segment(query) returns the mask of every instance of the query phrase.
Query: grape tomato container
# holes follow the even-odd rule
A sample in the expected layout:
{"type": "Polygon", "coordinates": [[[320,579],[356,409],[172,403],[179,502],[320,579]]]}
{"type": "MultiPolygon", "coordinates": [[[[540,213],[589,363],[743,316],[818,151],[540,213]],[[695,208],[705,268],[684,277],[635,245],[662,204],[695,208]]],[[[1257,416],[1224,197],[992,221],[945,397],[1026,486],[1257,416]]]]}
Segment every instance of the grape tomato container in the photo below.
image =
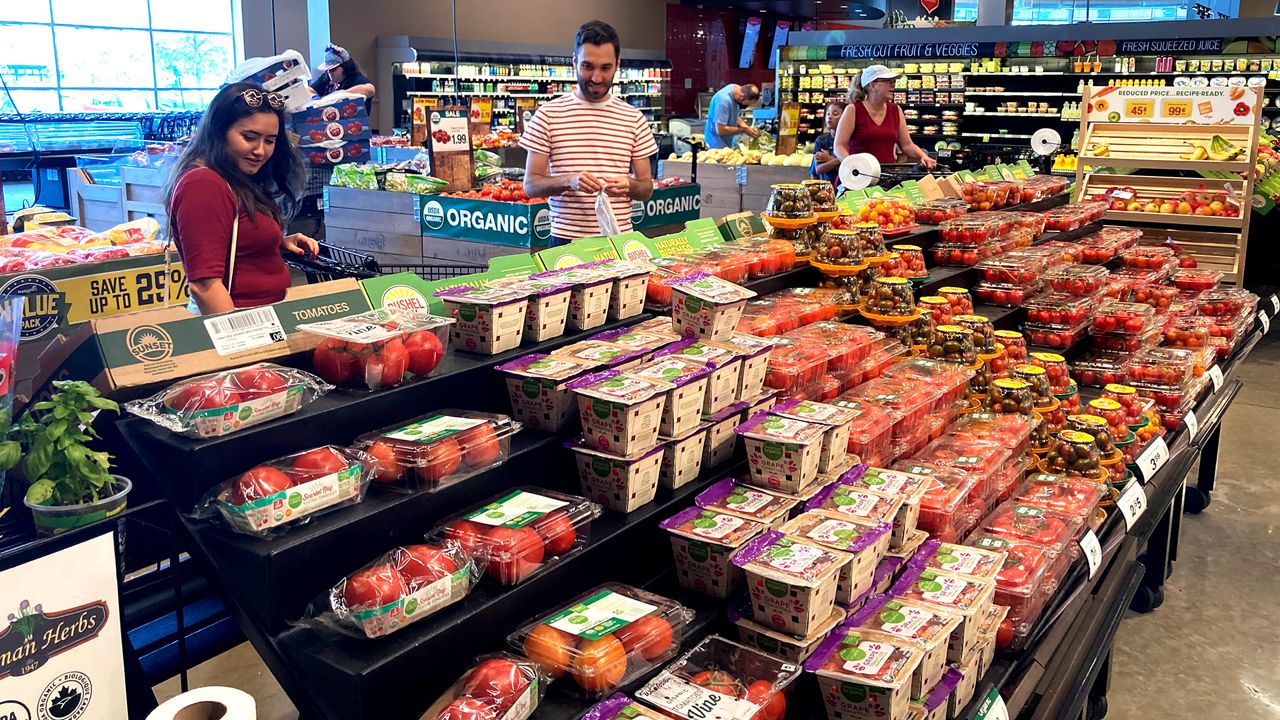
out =
{"type": "Polygon", "coordinates": [[[427,537],[453,540],[475,549],[489,560],[484,572],[488,578],[502,585],[518,584],[583,547],[589,534],[591,522],[602,513],[601,506],[585,498],[538,487],[517,487],[463,512],[445,519],[427,537]]]}
{"type": "Polygon", "coordinates": [[[1069,183],[1068,178],[1045,175],[1035,175],[1021,182],[1021,201],[1025,203],[1034,202],[1059,193],[1067,189],[1069,183]]]}
{"type": "Polygon", "coordinates": [[[340,580],[327,591],[319,621],[348,634],[371,639],[389,635],[462,599],[472,590],[484,569],[484,557],[462,542],[445,540],[391,549],[340,580]]]}
{"type": "Polygon", "coordinates": [[[998,550],[1006,555],[1005,565],[996,579],[995,603],[1009,608],[1007,617],[1013,627],[1015,649],[1028,634],[1048,600],[1057,589],[1063,563],[1053,549],[1037,543],[996,536],[983,536],[976,541],[980,546],[998,550]]]}
{"type": "Polygon", "coordinates": [[[811,196],[808,189],[801,184],[796,183],[772,184],[767,205],[767,214],[778,218],[795,219],[804,219],[812,217],[814,213],[811,196]]]}
{"type": "Polygon", "coordinates": [[[1148,332],[1156,321],[1154,308],[1146,304],[1122,302],[1112,300],[1104,303],[1095,311],[1092,328],[1097,331],[1133,335],[1140,335],[1148,332]]]}
{"type": "Polygon", "coordinates": [[[992,241],[975,247],[952,242],[938,242],[929,247],[934,265],[961,267],[973,267],[983,260],[999,254],[1007,249],[998,241],[992,241]]]}
{"type": "Polygon", "coordinates": [[[749,335],[736,333],[724,345],[739,350],[742,362],[736,396],[737,400],[742,401],[757,396],[764,391],[764,382],[767,372],[768,362],[774,343],[749,335]]]}
{"type": "MultiPolygon", "coordinates": [[[[1128,418],[1126,409],[1116,401],[1104,398],[1097,398],[1090,401],[1087,406],[1088,415],[1084,417],[1100,417],[1105,420],[1115,438],[1122,438],[1128,432],[1128,418]]],[[[1110,452],[1103,448],[1104,453],[1110,452]]]]}
{"type": "Polygon", "coordinates": [[[684,510],[660,523],[660,527],[669,531],[678,580],[682,587],[716,598],[724,599],[738,593],[743,583],[743,571],[731,562],[732,555],[748,541],[769,529],[769,525],[737,515],[695,506],[684,510]]]}
{"type": "Polygon", "coordinates": [[[802,343],[776,346],[770,353],[765,386],[779,390],[788,395],[816,386],[826,373],[829,356],[825,348],[814,344],[802,343]]]}
{"type": "Polygon", "coordinates": [[[608,317],[614,286],[614,278],[599,269],[584,264],[561,269],[555,269],[530,275],[530,279],[567,284],[571,286],[567,325],[574,330],[587,330],[604,324],[608,317]]]}
{"type": "Polygon", "coordinates": [[[784,661],[798,664],[804,662],[828,635],[846,620],[846,611],[840,607],[836,607],[828,618],[817,626],[808,637],[798,638],[788,633],[783,633],[756,622],[751,615],[749,603],[744,596],[741,602],[732,605],[727,609],[728,619],[738,628],[738,641],[748,647],[784,661]]]}
{"type": "Polygon", "coordinates": [[[1123,250],[1136,245],[1140,232],[1131,241],[1127,236],[1120,234],[1099,232],[1081,238],[1077,241],[1083,249],[1082,254],[1082,263],[1092,265],[1103,265],[1118,257],[1123,250]]]}
{"type": "Polygon", "coordinates": [[[1172,249],[1164,246],[1154,246],[1148,245],[1129,248],[1120,253],[1120,259],[1122,267],[1144,270],[1162,270],[1170,259],[1176,261],[1175,255],[1172,249]]]}
{"type": "Polygon", "coordinates": [[[985,260],[979,263],[977,267],[981,277],[985,282],[1019,285],[1030,287],[1038,286],[1049,267],[1048,258],[1032,255],[1011,253],[985,260]]]}
{"type": "Polygon", "coordinates": [[[525,278],[496,283],[496,286],[526,294],[528,298],[528,305],[525,317],[524,340],[539,342],[562,336],[567,326],[572,285],[551,280],[537,280],[525,278]]]}
{"type": "Polygon", "coordinates": [[[857,457],[864,463],[876,466],[892,461],[891,452],[892,429],[893,419],[887,411],[876,405],[859,401],[855,399],[839,398],[832,401],[833,404],[849,409],[856,414],[851,421],[847,450],[849,454],[857,457]]]}
{"type": "Polygon", "coordinates": [[[906,358],[890,366],[882,374],[889,379],[899,379],[918,380],[937,390],[942,394],[936,406],[942,408],[962,399],[966,386],[973,373],[969,370],[954,363],[930,359],[923,357],[906,358]]]}
{"type": "Polygon", "coordinates": [[[1051,259],[1051,265],[1056,268],[1065,265],[1079,264],[1083,262],[1084,248],[1076,241],[1050,240],[1037,245],[1036,249],[1047,254],[1051,259]]]}
{"type": "Polygon", "coordinates": [[[1010,230],[1025,230],[1031,232],[1033,239],[1038,239],[1044,232],[1046,225],[1046,218],[1044,214],[1036,212],[1013,211],[1004,213],[1010,225],[1010,230]]]}
{"type": "Polygon", "coordinates": [[[995,330],[995,341],[1005,347],[1008,362],[1012,364],[1025,363],[1027,358],[1027,342],[1023,333],[1011,330],[995,330]]]}
{"type": "Polygon", "coordinates": [[[220,516],[227,526],[237,532],[269,539],[325,511],[361,502],[376,470],[374,458],[358,450],[331,446],[322,447],[282,457],[260,464],[236,477],[220,483],[207,493],[196,512],[199,517],[220,516]],[[317,457],[328,462],[322,467],[312,468],[312,460],[317,457]]]}
{"type": "Polygon", "coordinates": [[[508,644],[514,651],[536,660],[540,657],[568,663],[544,668],[552,675],[567,673],[582,694],[592,697],[601,697],[675,657],[693,613],[678,602],[635,587],[618,583],[606,583],[586,592],[546,615],[533,619],[508,636],[508,644]]]}
{"type": "Polygon", "coordinates": [[[520,431],[522,425],[508,416],[461,409],[441,409],[406,423],[367,433],[356,438],[352,446],[374,458],[374,482],[413,492],[432,492],[456,483],[503,463],[510,457],[511,436],[520,431]]]}
{"type": "Polygon", "coordinates": [[[729,477],[713,484],[696,496],[695,502],[699,507],[737,516],[765,524],[772,529],[778,529],[788,519],[798,504],[794,499],[766,489],[744,483],[729,477]]]}
{"type": "Polygon", "coordinates": [[[805,670],[815,674],[828,718],[907,720],[913,678],[926,653],[924,648],[918,641],[862,627],[852,627],[847,623],[830,635],[805,663],[805,670]]]}
{"type": "Polygon", "coordinates": [[[921,500],[921,507],[917,525],[920,530],[927,531],[930,536],[948,542],[957,542],[977,521],[984,508],[982,499],[975,489],[979,482],[979,478],[956,468],[918,461],[897,461],[892,469],[923,475],[933,480],[921,500]]]}
{"type": "Polygon", "coordinates": [[[710,416],[705,417],[706,437],[704,447],[703,468],[716,468],[733,458],[737,446],[735,429],[743,420],[743,414],[750,406],[748,402],[733,404],[710,416]]]}
{"type": "Polygon", "coordinates": [[[1100,481],[1106,479],[1107,471],[1102,465],[1102,455],[1093,436],[1078,431],[1064,430],[1056,435],[1047,454],[1042,462],[1042,469],[1047,472],[1060,474],[1100,481]]]}
{"type": "Polygon", "coordinates": [[[629,513],[653,500],[656,494],[663,459],[664,447],[660,445],[647,450],[640,450],[629,456],[618,456],[598,450],[582,439],[578,438],[565,443],[565,447],[573,451],[583,495],[593,500],[606,509],[623,513],[629,513]]]}
{"type": "Polygon", "coordinates": [[[669,489],[675,489],[681,487],[698,478],[701,472],[707,439],[706,427],[700,424],[683,436],[674,438],[662,438],[662,456],[659,472],[659,486],[669,489]]]}
{"type": "MultiPolygon", "coordinates": [[[[883,523],[892,526],[904,502],[903,497],[883,493],[846,483],[842,481],[829,485],[811,499],[805,506],[806,510],[841,519],[848,519],[864,523],[878,524],[883,523]]],[[[906,538],[896,541],[891,534],[890,547],[899,547],[906,538]]]]}
{"type": "Polygon", "coordinates": [[[1133,356],[1129,369],[1130,384],[1154,388],[1183,389],[1189,384],[1193,376],[1193,358],[1191,353],[1169,348],[1145,348],[1133,356]]]}
{"type": "Polygon", "coordinates": [[[1153,325],[1146,330],[1138,334],[1133,334],[1126,332],[1115,332],[1099,331],[1091,326],[1089,332],[1094,349],[1105,352],[1124,353],[1135,353],[1145,346],[1156,345],[1161,335],[1159,325],[1153,325]]]}
{"type": "Polygon", "coordinates": [[[941,680],[946,669],[947,647],[952,633],[959,628],[962,617],[933,606],[882,594],[867,599],[861,608],[849,616],[847,626],[888,634],[902,639],[914,641],[924,649],[924,656],[912,675],[911,692],[913,697],[922,697],[941,680]]]}
{"type": "Polygon", "coordinates": [[[939,545],[937,551],[929,557],[926,567],[950,573],[994,581],[1003,566],[1006,555],[1005,551],[980,548],[970,544],[961,545],[944,543],[939,545]]]}
{"type": "Polygon", "coordinates": [[[125,410],[173,432],[193,438],[221,437],[245,428],[294,413],[329,391],[334,387],[311,373],[270,363],[257,363],[240,368],[206,374],[175,382],[164,390],[148,398],[123,403],[125,410]]]}
{"type": "Polygon", "coordinates": [[[1088,297],[1096,295],[1102,289],[1108,278],[1109,274],[1106,268],[1099,265],[1089,264],[1065,265],[1045,272],[1045,279],[1052,290],[1056,292],[1082,297],[1088,297]]]}
{"type": "Polygon", "coordinates": [[[666,392],[666,398],[659,424],[659,435],[666,437],[685,436],[701,425],[711,368],[704,364],[675,355],[657,358],[632,369],[626,374],[650,381],[661,382],[671,386],[666,392]]]}
{"type": "Polygon", "coordinates": [[[1223,273],[1219,271],[1194,268],[1179,269],[1173,274],[1170,280],[1178,289],[1187,292],[1208,291],[1216,288],[1223,278],[1223,273]]]}
{"type": "Polygon", "coordinates": [[[949,637],[946,657],[952,662],[959,662],[969,657],[978,640],[978,629],[984,615],[993,603],[995,585],[988,580],[927,568],[929,558],[942,543],[935,538],[926,542],[910,561],[890,591],[897,597],[946,611],[960,617],[960,623],[949,637]]]}
{"type": "Polygon", "coordinates": [[[1107,494],[1106,486],[1081,479],[1075,479],[1053,474],[1037,473],[1031,476],[1013,502],[1017,504],[1023,504],[1035,506],[1086,522],[1098,504],[1107,494]]]}
{"type": "Polygon", "coordinates": [[[1030,357],[1030,364],[1043,368],[1052,393],[1067,392],[1070,382],[1069,369],[1064,357],[1056,353],[1042,352],[1033,352],[1030,357]]]}
{"type": "Polygon", "coordinates": [[[342,353],[350,357],[343,363],[354,370],[346,380],[338,383],[345,387],[366,390],[379,390],[428,376],[437,368],[448,348],[450,326],[456,320],[418,312],[386,308],[316,323],[298,324],[298,330],[323,338],[313,357],[321,351],[342,353]],[[409,350],[407,360],[398,365],[390,356],[398,348],[409,350]]]}
{"type": "Polygon", "coordinates": [[[962,198],[968,203],[970,210],[983,212],[1000,209],[1013,202],[1020,201],[1021,193],[1018,189],[1018,200],[1013,200],[1010,195],[1018,186],[1014,183],[979,181],[968,181],[961,184],[960,190],[962,198]]]}
{"type": "Polygon", "coordinates": [[[989,394],[988,407],[992,413],[1003,414],[1018,414],[1028,418],[1032,416],[1034,409],[1034,397],[1029,384],[1024,381],[1010,378],[1001,378],[993,381],[990,387],[989,394]]]}
{"type": "Polygon", "coordinates": [[[800,676],[801,667],[713,634],[670,664],[636,693],[637,698],[648,705],[662,711],[667,717],[688,718],[700,717],[706,720],[733,720],[762,717],[765,708],[773,709],[783,718],[793,683],[800,676]]]}
{"type": "Polygon", "coordinates": [[[1171,318],[1164,324],[1162,345],[1169,347],[1193,350],[1198,350],[1209,346],[1210,330],[1214,323],[1212,318],[1200,317],[1183,317],[1181,318],[1171,318]]]}
{"type": "Polygon", "coordinates": [[[450,338],[456,348],[486,355],[493,355],[518,347],[522,341],[529,301],[524,293],[504,288],[460,286],[436,292],[435,296],[443,302],[446,313],[456,321],[450,327],[450,338]]]}
{"type": "Polygon", "coordinates": [[[1046,229],[1062,232],[1067,231],[1073,231],[1088,224],[1102,219],[1107,211],[1107,203],[1097,202],[1070,203],[1044,212],[1046,229]]]}
{"type": "Polygon", "coordinates": [[[954,317],[955,324],[967,328],[973,333],[975,349],[979,356],[990,354],[995,352],[994,326],[987,317],[978,315],[958,315],[954,317]]]}
{"type": "Polygon", "coordinates": [[[1238,288],[1225,287],[1208,289],[1201,293],[1195,300],[1195,307],[1200,315],[1222,318],[1233,318],[1239,315],[1244,308],[1249,308],[1249,314],[1253,316],[1256,312],[1258,297],[1252,293],[1238,288]]]}
{"type": "Polygon", "coordinates": [[[828,213],[837,212],[835,189],[831,182],[821,179],[802,180],[802,185],[809,194],[812,208],[815,213],[828,213]]]}
{"type": "Polygon", "coordinates": [[[598,333],[590,337],[589,340],[600,341],[627,348],[632,351],[639,351],[643,353],[642,358],[648,359],[659,350],[682,339],[671,331],[670,325],[666,324],[665,328],[655,329],[642,329],[635,327],[619,328],[598,333]]]}
{"type": "Polygon", "coordinates": [[[954,468],[980,479],[975,491],[984,498],[994,497],[1008,483],[1009,473],[1020,470],[1013,461],[1010,449],[999,444],[954,436],[945,436],[930,443],[915,459],[919,461],[954,468]]]}
{"type": "Polygon", "coordinates": [[[1032,345],[1055,350],[1065,350],[1072,347],[1081,341],[1089,333],[1089,322],[1085,321],[1075,326],[1062,328],[1027,322],[1023,324],[1023,329],[1031,341],[1032,345]]]}
{"type": "Polygon", "coordinates": [[[976,247],[997,239],[1009,232],[1013,226],[1011,219],[1007,213],[995,213],[987,212],[967,214],[945,221],[939,225],[939,237],[944,242],[966,247],[976,247]]]}
{"type": "Polygon", "coordinates": [[[972,366],[977,360],[977,352],[974,342],[974,335],[972,331],[965,327],[958,325],[940,325],[935,327],[935,332],[926,349],[927,356],[931,359],[945,361],[965,366],[972,366]]]}
{"type": "Polygon", "coordinates": [[[1071,375],[1083,387],[1104,387],[1112,383],[1123,382],[1127,379],[1132,356],[1128,354],[1092,351],[1071,363],[1071,375]]]}
{"type": "Polygon", "coordinates": [[[827,426],[769,413],[759,413],[734,431],[744,439],[752,484],[785,492],[794,493],[806,487],[816,479],[824,449],[827,445],[827,426]]]}
{"type": "Polygon", "coordinates": [[[770,410],[770,414],[824,427],[817,472],[821,474],[828,473],[846,463],[847,451],[852,422],[859,414],[850,409],[834,405],[803,400],[791,400],[776,405],[770,410]]]}
{"type": "Polygon", "coordinates": [[[672,384],[622,374],[617,371],[609,370],[583,376],[569,383],[568,387],[576,393],[583,439],[592,447],[605,452],[626,456],[656,447],[658,435],[667,396],[672,384]]]}
{"type": "Polygon", "coordinates": [[[908,244],[896,244],[890,249],[899,256],[899,268],[900,276],[913,279],[929,278],[929,271],[926,266],[923,250],[920,246],[908,244]]]}
{"type": "Polygon", "coordinates": [[[897,318],[912,315],[916,312],[914,294],[909,281],[902,277],[882,277],[873,280],[871,292],[863,306],[863,310],[873,317],[878,316],[897,318]]]}
{"type": "Polygon", "coordinates": [[[1088,321],[1097,305],[1096,298],[1088,296],[1079,296],[1055,291],[1037,297],[1024,304],[1027,322],[1045,327],[1066,329],[1075,327],[1088,321]]]}
{"type": "Polygon", "coordinates": [[[874,571],[889,549],[891,527],[885,523],[864,523],[849,519],[835,518],[821,513],[805,512],[785,523],[779,530],[785,534],[848,556],[848,560],[841,568],[837,576],[835,602],[847,606],[871,588],[874,571]]]}
{"type": "Polygon", "coordinates": [[[624,319],[636,316],[643,312],[650,271],[648,267],[612,258],[585,263],[582,267],[594,270],[612,280],[612,290],[610,294],[608,313],[609,319],[624,319]]]}
{"type": "Polygon", "coordinates": [[[1033,416],[1025,416],[1013,414],[999,414],[992,412],[978,412],[961,415],[949,428],[947,436],[967,441],[979,441],[998,445],[1010,451],[1012,460],[1016,460],[1025,456],[1029,446],[1030,438],[1036,422],[1033,416]]]}
{"type": "Polygon", "coordinates": [[[598,364],[543,354],[530,354],[496,367],[504,375],[514,418],[531,429],[555,432],[564,428],[576,416],[577,408],[573,391],[567,387],[568,383],[599,368],[598,364]]]}
{"type": "Polygon", "coordinates": [[[932,315],[935,325],[944,325],[953,324],[953,317],[955,313],[950,303],[947,299],[940,296],[927,296],[917,299],[917,305],[932,315]]]}
{"type": "Polygon", "coordinates": [[[855,266],[865,264],[865,257],[876,254],[867,234],[859,229],[832,229],[825,230],[820,241],[814,248],[814,259],[826,264],[855,266]]]}
{"type": "Polygon", "coordinates": [[[778,531],[770,531],[749,541],[733,557],[732,562],[744,570],[754,619],[765,626],[802,637],[808,636],[834,609],[838,572],[853,558],[845,553],[831,550],[812,542],[806,542],[778,531]]]}
{"type": "Polygon", "coordinates": [[[833,372],[837,372],[849,370],[865,359],[870,354],[873,342],[883,337],[877,330],[829,321],[821,321],[791,331],[784,336],[787,340],[799,344],[817,344],[827,351],[827,369],[833,372]]]}
{"type": "Polygon", "coordinates": [[[551,678],[540,665],[524,657],[504,652],[483,654],[475,658],[468,670],[456,681],[421,715],[438,720],[461,720],[466,717],[474,717],[474,713],[492,713],[493,720],[527,720],[538,707],[544,696],[551,678]]]}
{"type": "Polygon", "coordinates": [[[924,494],[931,484],[927,476],[873,467],[868,467],[860,472],[848,474],[840,480],[841,484],[869,490],[881,495],[900,498],[902,502],[892,519],[891,532],[888,544],[894,549],[900,551],[909,544],[910,538],[916,533],[920,509],[920,504],[924,494]]]}
{"type": "Polygon", "coordinates": [[[748,299],[756,296],[755,292],[705,273],[697,272],[667,281],[667,285],[672,289],[672,307],[673,329],[679,335],[713,341],[731,339],[748,299]]]}
{"type": "Polygon", "coordinates": [[[702,411],[704,415],[713,415],[733,404],[737,399],[744,366],[741,347],[711,342],[704,342],[688,338],[667,346],[655,353],[655,359],[674,357],[703,364],[710,369],[702,411]]]}
{"type": "Polygon", "coordinates": [[[959,217],[968,212],[968,203],[962,199],[954,198],[940,198],[931,200],[926,200],[916,204],[916,219],[920,224],[939,225],[946,221],[959,217]]]}
{"type": "Polygon", "coordinates": [[[585,339],[551,351],[553,356],[570,358],[588,364],[593,363],[608,369],[625,370],[640,364],[647,352],[644,348],[633,348],[597,339],[585,339]]]}

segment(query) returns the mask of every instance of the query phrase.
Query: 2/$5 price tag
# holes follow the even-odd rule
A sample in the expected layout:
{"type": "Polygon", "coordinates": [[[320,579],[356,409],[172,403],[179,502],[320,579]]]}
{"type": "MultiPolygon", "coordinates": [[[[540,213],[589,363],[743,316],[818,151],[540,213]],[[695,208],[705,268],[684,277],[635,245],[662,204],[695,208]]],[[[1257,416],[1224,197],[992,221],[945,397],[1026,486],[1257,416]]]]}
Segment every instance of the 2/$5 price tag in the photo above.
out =
{"type": "Polygon", "coordinates": [[[1136,459],[1135,464],[1138,468],[1140,477],[1144,483],[1151,481],[1157,473],[1169,459],[1169,448],[1162,437],[1157,436],[1136,459]]]}
{"type": "Polygon", "coordinates": [[[1260,310],[1257,317],[1262,329],[1264,335],[1269,334],[1270,328],[1270,320],[1265,311],[1266,310],[1260,310]]]}
{"type": "Polygon", "coordinates": [[[1183,422],[1188,432],[1188,438],[1193,439],[1197,436],[1199,429],[1198,419],[1192,410],[1188,410],[1184,415],[1183,422]]]}
{"type": "Polygon", "coordinates": [[[1126,531],[1131,530],[1134,524],[1147,509],[1147,496],[1142,485],[1135,480],[1130,482],[1117,501],[1117,505],[1122,513],[1126,526],[1126,531]]]}

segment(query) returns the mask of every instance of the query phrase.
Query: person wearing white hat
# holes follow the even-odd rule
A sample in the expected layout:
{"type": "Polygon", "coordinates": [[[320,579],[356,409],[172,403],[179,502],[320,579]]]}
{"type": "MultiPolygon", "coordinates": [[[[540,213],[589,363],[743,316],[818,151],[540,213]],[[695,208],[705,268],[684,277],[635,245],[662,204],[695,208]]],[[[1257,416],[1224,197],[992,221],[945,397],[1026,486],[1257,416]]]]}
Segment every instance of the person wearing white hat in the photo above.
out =
{"type": "Polygon", "coordinates": [[[913,142],[901,109],[891,101],[896,79],[902,74],[879,64],[868,66],[852,79],[849,91],[849,107],[841,114],[834,141],[836,156],[842,160],[852,154],[870,153],[882,164],[896,163],[899,153],[916,160],[926,168],[932,169],[937,164],[925,151],[913,142]]]}
{"type": "Polygon", "coordinates": [[[310,85],[317,96],[322,97],[339,90],[365,96],[366,111],[371,111],[371,101],[376,92],[376,88],[362,71],[345,48],[330,43],[325,49],[324,60],[318,67],[320,74],[310,85]]]}

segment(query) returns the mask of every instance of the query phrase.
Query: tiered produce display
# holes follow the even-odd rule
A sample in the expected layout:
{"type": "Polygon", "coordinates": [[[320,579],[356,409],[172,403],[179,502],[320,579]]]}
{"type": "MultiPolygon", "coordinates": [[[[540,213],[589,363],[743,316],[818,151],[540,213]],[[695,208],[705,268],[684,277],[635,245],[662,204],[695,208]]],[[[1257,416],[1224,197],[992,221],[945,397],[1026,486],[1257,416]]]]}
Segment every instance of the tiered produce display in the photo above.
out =
{"type": "Polygon", "coordinates": [[[444,318],[398,308],[306,325],[315,349],[279,365],[258,365],[185,380],[129,405],[123,432],[180,505],[197,545],[228,589],[242,624],[297,705],[318,716],[522,720],[527,717],[914,718],[971,717],[976,697],[1008,680],[1004,670],[1037,645],[1072,591],[1093,580],[1080,542],[1102,537],[1112,558],[1132,520],[1118,505],[1158,477],[1149,460],[1186,433],[1187,414],[1218,385],[1219,367],[1251,335],[1259,298],[1218,284],[1219,275],[1179,265],[1173,253],[1098,222],[1106,206],[1039,194],[1060,184],[1035,178],[966,187],[963,201],[917,207],[905,198],[868,198],[847,211],[836,206],[828,186],[778,186],[764,211],[770,233],[647,262],[611,259],[440,289],[444,318]]]}

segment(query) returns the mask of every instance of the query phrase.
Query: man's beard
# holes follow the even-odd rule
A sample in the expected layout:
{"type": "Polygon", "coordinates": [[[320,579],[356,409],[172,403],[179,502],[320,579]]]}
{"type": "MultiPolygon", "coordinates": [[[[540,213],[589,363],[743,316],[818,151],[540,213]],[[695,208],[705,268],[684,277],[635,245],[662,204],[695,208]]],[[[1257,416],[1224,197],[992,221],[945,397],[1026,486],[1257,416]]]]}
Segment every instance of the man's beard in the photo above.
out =
{"type": "Polygon", "coordinates": [[[610,84],[602,84],[598,90],[592,90],[590,81],[579,75],[578,80],[579,89],[584,98],[591,101],[598,101],[606,98],[609,94],[610,88],[610,84]]]}

